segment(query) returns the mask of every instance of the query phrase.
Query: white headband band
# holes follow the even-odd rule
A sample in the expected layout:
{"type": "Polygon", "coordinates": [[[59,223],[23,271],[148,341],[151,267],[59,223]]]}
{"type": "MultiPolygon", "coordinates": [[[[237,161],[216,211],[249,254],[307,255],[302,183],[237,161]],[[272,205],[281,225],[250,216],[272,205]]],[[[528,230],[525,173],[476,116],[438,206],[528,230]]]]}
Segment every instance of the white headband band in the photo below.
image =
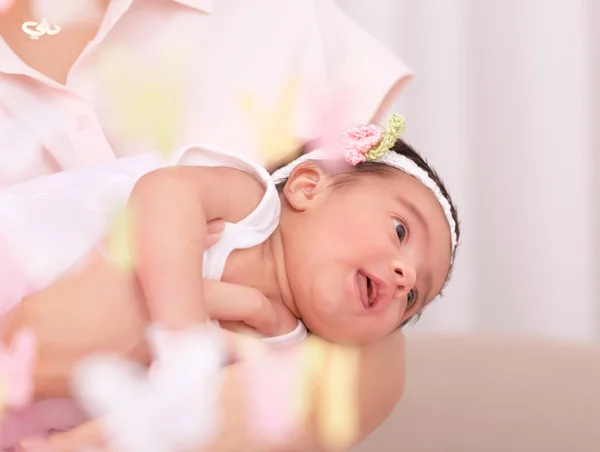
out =
{"type": "MultiPolygon", "coordinates": [[[[389,150],[389,148],[380,153],[381,155],[375,158],[367,158],[366,161],[385,164],[398,169],[412,176],[428,188],[434,195],[442,208],[448,223],[451,235],[451,247],[452,254],[451,261],[452,263],[457,244],[456,223],[452,214],[452,209],[449,201],[443,194],[437,183],[421,168],[413,161],[407,157],[389,150]]],[[[289,164],[274,172],[271,177],[274,183],[278,184],[288,179],[294,169],[299,165],[307,161],[322,160],[330,160],[335,157],[331,153],[322,149],[318,149],[300,157],[289,164]]],[[[394,144],[398,137],[397,135],[393,140],[394,144]]],[[[402,131],[403,127],[397,130],[402,131]]],[[[397,114],[395,119],[399,119],[397,114]]]]}

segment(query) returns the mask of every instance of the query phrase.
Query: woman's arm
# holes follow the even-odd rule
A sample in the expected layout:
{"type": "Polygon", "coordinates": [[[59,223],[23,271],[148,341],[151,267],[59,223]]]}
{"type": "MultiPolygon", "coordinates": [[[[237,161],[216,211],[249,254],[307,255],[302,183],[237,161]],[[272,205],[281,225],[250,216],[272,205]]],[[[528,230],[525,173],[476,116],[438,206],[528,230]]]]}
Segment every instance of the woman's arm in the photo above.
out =
{"type": "MultiPolygon", "coordinates": [[[[355,444],[361,442],[385,421],[401,398],[404,392],[406,372],[405,366],[406,360],[405,338],[402,331],[398,331],[375,343],[360,347],[359,382],[358,397],[359,429],[356,433],[355,444]]],[[[308,451],[324,451],[328,450],[320,439],[317,421],[318,404],[311,414],[312,422],[300,433],[297,444],[290,444],[284,452],[308,451]]]]}
{"type": "Polygon", "coordinates": [[[360,429],[358,437],[359,441],[363,440],[385,421],[401,398],[405,390],[406,372],[406,359],[405,336],[400,330],[374,344],[364,346],[361,350],[361,369],[359,393],[360,401],[360,429]]]}
{"type": "MultiPolygon", "coordinates": [[[[358,411],[360,420],[359,429],[355,438],[355,444],[361,442],[385,421],[401,398],[405,387],[405,363],[406,359],[405,340],[403,333],[399,331],[375,343],[360,347],[358,411]]],[[[243,362],[228,367],[222,371],[224,381],[221,393],[221,403],[223,411],[223,424],[221,433],[217,439],[206,451],[213,452],[236,450],[263,452],[327,452],[328,450],[320,436],[320,431],[317,421],[319,409],[318,400],[313,404],[309,417],[310,421],[283,446],[269,449],[263,444],[258,444],[250,434],[247,420],[248,386],[244,379],[246,370],[243,362]]],[[[263,375],[264,383],[268,383],[269,375],[263,375]]],[[[312,388],[316,394],[319,388],[312,388]]],[[[276,360],[282,358],[272,356],[276,360]]]]}
{"type": "MultiPolygon", "coordinates": [[[[361,363],[360,368],[358,408],[360,416],[360,426],[356,439],[357,443],[374,431],[389,415],[403,394],[405,383],[405,341],[402,333],[398,332],[378,342],[360,348],[361,363]]],[[[268,449],[262,444],[256,443],[249,431],[248,421],[248,389],[245,364],[241,362],[227,367],[222,372],[221,404],[223,419],[222,429],[216,441],[205,450],[212,452],[238,450],[262,452],[269,450],[273,452],[322,451],[326,450],[319,438],[319,430],[316,422],[318,405],[314,405],[310,416],[312,420],[286,444],[276,449],[268,449]]],[[[103,444],[104,440],[98,423],[89,423],[71,431],[55,435],[50,440],[52,445],[59,451],[70,451],[82,447],[97,444],[103,444]]],[[[239,286],[239,296],[243,296],[244,288],[239,286]]],[[[267,384],[270,375],[262,375],[267,384]]],[[[213,296],[217,297],[218,290],[213,290],[213,296]]],[[[281,359],[274,355],[272,359],[281,359]]],[[[229,287],[226,293],[231,294],[229,287]]]]}

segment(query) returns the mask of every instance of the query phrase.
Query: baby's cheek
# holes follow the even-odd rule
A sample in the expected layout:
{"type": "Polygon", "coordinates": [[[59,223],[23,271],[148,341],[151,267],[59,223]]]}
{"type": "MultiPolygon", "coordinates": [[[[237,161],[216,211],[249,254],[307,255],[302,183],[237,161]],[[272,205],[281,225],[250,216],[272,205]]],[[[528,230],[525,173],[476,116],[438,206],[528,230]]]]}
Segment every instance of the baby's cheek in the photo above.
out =
{"type": "Polygon", "coordinates": [[[343,241],[354,240],[360,239],[362,237],[366,234],[366,229],[362,223],[353,218],[349,219],[340,219],[339,223],[333,232],[334,236],[343,241]]]}

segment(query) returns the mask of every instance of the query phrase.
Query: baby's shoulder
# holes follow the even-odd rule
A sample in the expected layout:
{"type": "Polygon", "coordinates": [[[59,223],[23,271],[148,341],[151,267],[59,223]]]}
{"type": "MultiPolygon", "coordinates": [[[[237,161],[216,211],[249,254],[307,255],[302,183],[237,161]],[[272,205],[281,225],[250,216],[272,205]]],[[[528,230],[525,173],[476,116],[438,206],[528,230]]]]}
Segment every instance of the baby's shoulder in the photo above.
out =
{"type": "Polygon", "coordinates": [[[157,186],[161,187],[160,179],[170,179],[186,185],[189,190],[196,191],[209,199],[209,204],[217,204],[222,208],[214,209],[227,214],[222,220],[234,223],[243,219],[259,205],[265,194],[266,188],[265,183],[246,171],[224,166],[173,166],[159,169],[143,177],[138,183],[145,183],[148,179],[159,180],[157,186]]]}
{"type": "Polygon", "coordinates": [[[265,194],[266,188],[263,182],[247,172],[237,169],[229,167],[215,167],[209,169],[214,171],[217,182],[214,188],[216,190],[223,190],[230,206],[229,213],[229,218],[224,218],[224,220],[234,223],[239,221],[244,218],[259,205],[265,194]]]}

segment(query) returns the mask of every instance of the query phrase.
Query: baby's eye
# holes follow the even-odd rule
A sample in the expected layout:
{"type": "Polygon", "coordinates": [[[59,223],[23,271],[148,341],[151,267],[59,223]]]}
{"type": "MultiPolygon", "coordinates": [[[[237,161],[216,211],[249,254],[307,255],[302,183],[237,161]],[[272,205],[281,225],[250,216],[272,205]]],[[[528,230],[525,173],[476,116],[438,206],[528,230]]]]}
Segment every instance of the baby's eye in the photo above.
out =
{"type": "Polygon", "coordinates": [[[401,242],[406,238],[406,228],[404,224],[403,224],[399,221],[393,218],[393,222],[395,227],[396,233],[398,237],[401,242]]]}
{"type": "Polygon", "coordinates": [[[409,310],[414,304],[416,300],[416,295],[414,289],[412,289],[408,292],[407,297],[407,308],[405,309],[409,310]]]}

